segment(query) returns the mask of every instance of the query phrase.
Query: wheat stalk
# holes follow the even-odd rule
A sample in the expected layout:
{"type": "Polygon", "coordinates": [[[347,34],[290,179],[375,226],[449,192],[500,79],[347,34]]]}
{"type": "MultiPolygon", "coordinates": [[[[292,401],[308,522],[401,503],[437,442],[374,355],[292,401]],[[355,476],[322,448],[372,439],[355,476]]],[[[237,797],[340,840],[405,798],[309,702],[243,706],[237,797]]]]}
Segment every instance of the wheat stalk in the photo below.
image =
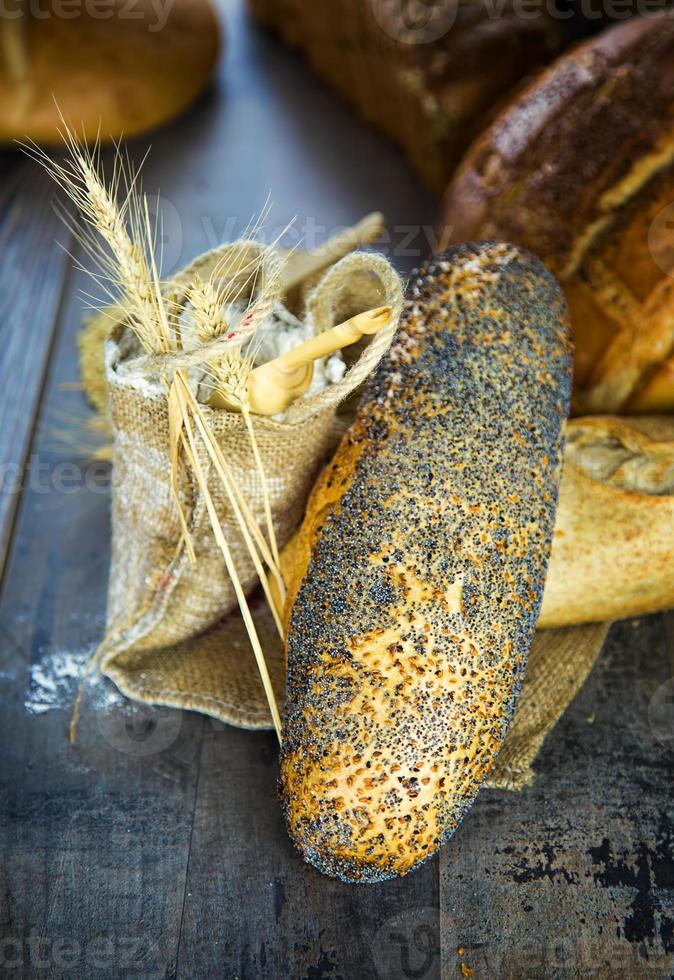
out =
{"type": "MultiPolygon", "coordinates": [[[[228,544],[223,532],[209,488],[206,476],[199,460],[195,436],[191,424],[187,396],[189,389],[181,375],[176,373],[176,392],[189,447],[187,453],[188,457],[205,501],[215,539],[222,552],[228,572],[232,581],[240,608],[257,663],[279,743],[281,743],[281,723],[280,716],[264,655],[246,597],[228,544]]],[[[271,603],[272,611],[275,606],[271,603]]]]}
{"type": "Polygon", "coordinates": [[[188,556],[192,564],[196,564],[196,557],[181,499],[178,476],[180,457],[180,446],[183,435],[182,414],[174,380],[168,391],[167,395],[168,405],[169,433],[169,444],[171,464],[171,485],[172,493],[178,514],[182,532],[182,541],[184,541],[188,556]]]}
{"type": "MultiPolygon", "coordinates": [[[[240,327],[233,336],[239,344],[244,334],[252,334],[262,318],[270,313],[280,282],[280,265],[274,264],[269,278],[260,285],[259,296],[255,295],[258,276],[264,267],[265,250],[261,254],[253,269],[236,292],[229,285],[219,292],[212,279],[205,283],[198,275],[190,285],[188,292],[194,315],[199,339],[207,341],[220,336],[227,331],[227,320],[223,313],[223,307],[228,301],[233,304],[244,289],[250,289],[250,299],[240,327]]],[[[238,350],[226,353],[211,363],[211,374],[215,382],[211,402],[214,406],[236,408],[241,411],[249,436],[255,464],[261,481],[265,518],[269,542],[276,567],[280,566],[280,555],[274,525],[267,479],[248,404],[248,379],[251,368],[252,355],[244,357],[238,350]]],[[[279,584],[282,596],[286,596],[282,579],[279,584]]]]}
{"type": "MultiPolygon", "coordinates": [[[[212,365],[212,376],[215,383],[210,402],[217,406],[237,409],[241,412],[249,437],[254,460],[262,486],[263,505],[270,547],[275,564],[280,568],[280,554],[274,526],[268,482],[254,427],[252,416],[249,409],[248,390],[248,380],[251,369],[250,359],[244,357],[237,352],[227,354],[212,365]]],[[[281,578],[279,586],[283,602],[285,599],[285,587],[281,578]]]]}
{"type": "MultiPolygon", "coordinates": [[[[254,429],[251,413],[248,411],[247,398],[242,408],[242,413],[248,432],[255,462],[261,481],[263,493],[263,503],[269,538],[269,542],[276,565],[280,568],[280,554],[273,521],[269,488],[263,463],[254,429]]],[[[285,603],[285,587],[282,577],[279,583],[281,594],[281,603],[285,603]]]]}
{"type": "Polygon", "coordinates": [[[262,562],[266,563],[275,579],[281,597],[281,601],[285,601],[285,586],[280,570],[280,565],[271,554],[257,523],[246,502],[200,407],[182,374],[176,373],[176,383],[180,383],[183,389],[183,397],[189,405],[215,470],[221,480],[250,555],[266,596],[281,639],[284,639],[283,629],[262,562]]]}

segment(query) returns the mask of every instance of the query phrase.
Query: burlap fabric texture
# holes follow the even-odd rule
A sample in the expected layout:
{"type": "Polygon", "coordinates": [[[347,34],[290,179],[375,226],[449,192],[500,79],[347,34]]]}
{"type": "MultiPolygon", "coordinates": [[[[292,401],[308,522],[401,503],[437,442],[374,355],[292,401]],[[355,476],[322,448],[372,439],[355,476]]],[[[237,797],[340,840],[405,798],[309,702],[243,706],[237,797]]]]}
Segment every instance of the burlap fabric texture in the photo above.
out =
{"type": "MultiPolygon", "coordinates": [[[[166,376],[186,361],[198,363],[198,355],[152,358],[142,355],[131,331],[122,323],[113,326],[105,347],[105,371],[113,432],[112,549],[106,634],[98,653],[101,670],[128,696],[144,702],[194,709],[244,727],[266,727],[270,721],[253,654],[244,644],[229,644],[225,618],[236,606],[235,592],[211,529],[203,496],[188,465],[180,467],[180,495],[197,561],[192,564],[182,544],[179,517],[172,490],[166,376]]],[[[402,284],[388,261],[380,255],[356,251],[331,267],[308,296],[305,314],[317,334],[361,311],[386,304],[393,308],[391,323],[372,338],[341,381],[293,403],[281,420],[255,416],[255,432],[264,467],[278,545],[282,548],[299,521],[315,475],[339,433],[338,407],[366,378],[390,344],[402,307],[402,284]]],[[[260,526],[264,527],[263,488],[243,419],[239,413],[202,407],[241,491],[260,526]]],[[[243,586],[249,592],[256,584],[255,570],[221,484],[203,447],[200,460],[243,586]]],[[[205,278],[222,258],[222,249],[200,258],[170,285],[178,292],[198,273],[205,278]]],[[[244,242],[224,247],[248,254],[259,246],[244,242]]],[[[271,669],[278,688],[282,673],[278,666],[271,669]]]]}
{"type": "Polygon", "coordinates": [[[519,790],[532,782],[534,778],[533,764],[547,735],[551,732],[586,680],[600,653],[609,627],[605,622],[537,632],[532,647],[520,697],[513,721],[486,785],[493,788],[519,790]]]}

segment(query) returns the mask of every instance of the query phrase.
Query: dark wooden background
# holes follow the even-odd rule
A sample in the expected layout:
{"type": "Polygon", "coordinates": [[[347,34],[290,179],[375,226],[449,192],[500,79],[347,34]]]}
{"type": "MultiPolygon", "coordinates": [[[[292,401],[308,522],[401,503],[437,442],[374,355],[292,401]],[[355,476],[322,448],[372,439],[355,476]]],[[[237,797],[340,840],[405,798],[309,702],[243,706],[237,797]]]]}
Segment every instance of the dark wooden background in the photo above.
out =
{"type": "MultiPolygon", "coordinates": [[[[405,880],[356,888],[325,878],[302,864],[286,837],[276,797],[275,736],[232,730],[196,714],[145,710],[118,702],[101,717],[91,696],[85,697],[77,746],[66,743],[70,704],[35,715],[25,708],[34,666],[60,652],[92,652],[102,632],[109,550],[109,495],[88,463],[87,406],[77,389],[76,338],[84,305],[78,290],[91,288],[54,240],[73,246],[52,212],[52,186],[17,152],[5,152],[0,189],[0,553],[4,567],[0,600],[0,788],[2,863],[0,874],[0,976],[242,978],[345,980],[470,976],[544,978],[670,976],[674,951],[671,779],[674,742],[674,615],[616,624],[591,678],[543,749],[534,786],[518,795],[486,790],[442,855],[405,880]]],[[[391,255],[406,272],[430,250],[437,207],[393,148],[365,128],[288,52],[246,23],[238,1],[222,2],[229,43],[215,90],[191,115],[153,136],[144,185],[166,201],[166,271],[240,231],[272,190],[274,203],[269,227],[280,227],[296,213],[309,244],[376,208],[385,212],[392,232],[391,255]]]]}

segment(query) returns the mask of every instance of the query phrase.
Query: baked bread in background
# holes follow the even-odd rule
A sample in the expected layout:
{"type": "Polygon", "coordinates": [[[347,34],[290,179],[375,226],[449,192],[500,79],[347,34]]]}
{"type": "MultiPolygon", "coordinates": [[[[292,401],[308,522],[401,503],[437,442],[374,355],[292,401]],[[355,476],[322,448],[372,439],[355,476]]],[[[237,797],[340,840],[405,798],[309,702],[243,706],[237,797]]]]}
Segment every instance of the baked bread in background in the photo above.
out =
{"type": "Polygon", "coordinates": [[[574,419],[567,425],[567,440],[554,536],[539,626],[543,628],[610,620],[660,611],[674,606],[674,418],[624,418],[596,416],[574,419]]]}
{"type": "Polygon", "coordinates": [[[445,242],[484,238],[511,241],[527,247],[540,257],[562,283],[569,303],[576,351],[574,409],[577,413],[673,411],[674,403],[674,14],[666,12],[621,23],[563,55],[509,104],[474,143],[449,186],[444,207],[445,242]]]}
{"type": "Polygon", "coordinates": [[[484,127],[487,113],[528,73],[549,62],[565,43],[563,21],[553,19],[542,8],[537,18],[516,17],[513,0],[506,0],[496,17],[484,0],[446,0],[433,4],[418,0],[406,4],[376,0],[249,0],[258,21],[278,31],[287,42],[301,48],[318,74],[360,111],[361,115],[401,145],[426,184],[440,196],[450,175],[471,139],[484,127]]]}
{"type": "Polygon", "coordinates": [[[7,143],[27,137],[42,145],[61,143],[59,109],[70,127],[92,140],[100,132],[101,141],[137,135],[168,120],[180,113],[205,89],[213,73],[220,44],[218,20],[210,0],[175,0],[167,5],[159,5],[150,0],[135,0],[131,17],[127,0],[111,0],[108,17],[92,16],[99,9],[82,4],[76,17],[66,19],[55,15],[39,19],[27,15],[0,23],[0,142],[7,143]]]}

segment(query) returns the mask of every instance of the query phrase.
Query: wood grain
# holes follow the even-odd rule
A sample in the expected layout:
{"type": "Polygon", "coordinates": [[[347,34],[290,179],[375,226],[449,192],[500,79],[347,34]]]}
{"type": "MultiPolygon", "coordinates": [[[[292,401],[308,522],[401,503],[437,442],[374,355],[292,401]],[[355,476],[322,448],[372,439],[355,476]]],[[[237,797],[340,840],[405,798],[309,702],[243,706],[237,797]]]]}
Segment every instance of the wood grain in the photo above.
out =
{"type": "Polygon", "coordinates": [[[401,969],[406,963],[431,980],[440,976],[437,861],[430,862],[416,876],[372,887],[352,887],[324,877],[303,862],[293,848],[285,829],[277,798],[277,746],[273,735],[252,736],[208,721],[203,742],[199,786],[190,858],[178,974],[182,977],[238,976],[243,980],[275,980],[280,977],[378,977],[405,976],[401,969]],[[411,907],[411,918],[404,914],[411,907]]]}
{"type": "Polygon", "coordinates": [[[31,454],[31,473],[22,497],[0,601],[0,674],[6,695],[0,717],[0,852],[4,857],[4,885],[2,968],[19,964],[24,975],[117,977],[121,975],[166,976],[175,968],[204,719],[169,711],[150,711],[117,701],[96,705],[111,686],[105,681],[87,689],[76,746],[69,746],[66,733],[78,682],[57,679],[50,665],[67,656],[83,664],[95,649],[103,624],[109,547],[109,500],[105,467],[91,463],[76,450],[88,434],[76,421],[87,416],[82,394],[65,386],[75,375],[75,336],[79,325],[81,302],[73,293],[65,307],[31,454]],[[38,713],[24,703],[51,692],[40,682],[39,668],[63,690],[51,709],[38,713]]]}
{"type": "Polygon", "coordinates": [[[54,334],[58,306],[71,260],[55,243],[56,236],[68,246],[70,236],[53,212],[54,186],[35,164],[17,154],[4,154],[1,163],[5,177],[0,200],[0,294],[2,298],[2,383],[0,387],[0,575],[4,563],[13,519],[25,468],[27,452],[54,334]]]}
{"type": "Polygon", "coordinates": [[[671,683],[671,669],[667,660],[662,616],[614,625],[603,654],[582,691],[548,740],[536,764],[537,777],[534,785],[519,794],[485,791],[441,859],[441,903],[444,977],[456,976],[462,962],[478,977],[565,978],[578,977],[625,978],[669,977],[674,963],[674,881],[672,855],[674,809],[671,800],[673,729],[669,729],[669,745],[662,722],[653,716],[651,701],[663,683],[671,683]]]}

